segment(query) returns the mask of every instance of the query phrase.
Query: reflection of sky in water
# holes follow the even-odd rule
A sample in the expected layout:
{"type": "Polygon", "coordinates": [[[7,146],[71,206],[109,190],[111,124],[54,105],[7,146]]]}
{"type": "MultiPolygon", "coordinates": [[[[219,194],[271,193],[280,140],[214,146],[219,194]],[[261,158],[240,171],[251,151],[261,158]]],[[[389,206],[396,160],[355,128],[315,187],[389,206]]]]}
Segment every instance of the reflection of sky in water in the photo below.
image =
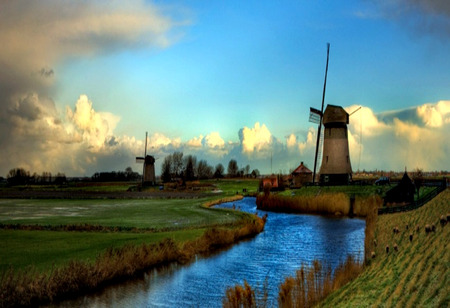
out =
{"type": "MultiPolygon", "coordinates": [[[[310,264],[312,260],[317,259],[334,267],[346,259],[347,255],[363,256],[365,221],[360,219],[339,218],[310,215],[299,215],[276,213],[268,213],[269,217],[264,232],[253,239],[238,243],[229,249],[204,259],[200,259],[187,266],[179,266],[175,265],[164,271],[152,271],[143,279],[112,287],[99,294],[63,304],[68,306],[111,307],[215,307],[220,306],[227,287],[247,280],[252,286],[261,288],[265,280],[268,279],[269,299],[275,305],[278,292],[278,286],[286,276],[293,275],[302,264],[310,264]]],[[[247,198],[234,203],[243,210],[254,213],[256,209],[254,198],[247,198]]],[[[232,208],[233,203],[228,203],[220,206],[232,208]]],[[[260,216],[265,212],[259,212],[260,216]]]]}

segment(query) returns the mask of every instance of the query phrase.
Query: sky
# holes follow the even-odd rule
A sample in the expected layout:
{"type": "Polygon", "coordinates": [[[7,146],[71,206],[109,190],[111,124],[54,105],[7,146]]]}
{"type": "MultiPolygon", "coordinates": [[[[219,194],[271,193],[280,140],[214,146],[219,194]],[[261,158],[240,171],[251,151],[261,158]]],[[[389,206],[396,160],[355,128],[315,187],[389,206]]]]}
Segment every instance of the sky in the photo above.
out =
{"type": "Polygon", "coordinates": [[[157,157],[156,172],[160,174],[163,158],[177,150],[204,159],[212,166],[221,163],[226,167],[231,159],[236,159],[240,168],[247,165],[264,173],[287,173],[303,162],[312,170],[318,125],[308,122],[310,106],[320,110],[326,63],[326,45],[331,43],[325,103],[342,106],[350,113],[362,107],[350,117],[349,134],[350,157],[353,171],[362,170],[449,170],[450,96],[450,2],[418,0],[284,1],[46,1],[0,1],[0,176],[6,177],[10,169],[20,167],[34,173],[61,172],[69,176],[91,176],[96,172],[125,170],[129,166],[138,171],[142,170],[135,157],[144,155],[145,131],[149,134],[147,152],[157,157]]]}

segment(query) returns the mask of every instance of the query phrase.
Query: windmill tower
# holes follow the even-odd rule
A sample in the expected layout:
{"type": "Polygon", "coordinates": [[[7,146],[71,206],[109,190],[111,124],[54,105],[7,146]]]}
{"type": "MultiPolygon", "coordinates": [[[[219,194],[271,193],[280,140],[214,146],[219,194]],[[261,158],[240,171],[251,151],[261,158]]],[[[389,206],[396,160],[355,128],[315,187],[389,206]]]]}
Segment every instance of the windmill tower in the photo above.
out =
{"type": "Polygon", "coordinates": [[[143,163],[143,174],[142,185],[145,186],[151,186],[156,185],[155,169],[154,164],[156,159],[153,156],[145,154],[147,153],[147,132],[146,132],[144,157],[136,157],[136,162],[139,163],[143,163]]]}
{"type": "Polygon", "coordinates": [[[348,138],[347,126],[349,123],[349,115],[341,106],[327,105],[326,109],[323,116],[323,124],[325,128],[322,161],[320,172],[320,183],[327,185],[347,185],[351,181],[352,175],[352,171],[349,153],[348,138]]]}

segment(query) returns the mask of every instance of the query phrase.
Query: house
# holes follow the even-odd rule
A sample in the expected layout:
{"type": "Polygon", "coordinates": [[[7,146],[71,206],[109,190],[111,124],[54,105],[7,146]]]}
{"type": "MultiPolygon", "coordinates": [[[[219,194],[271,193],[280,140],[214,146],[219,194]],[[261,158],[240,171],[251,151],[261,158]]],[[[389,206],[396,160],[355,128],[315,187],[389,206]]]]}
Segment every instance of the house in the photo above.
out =
{"type": "Polygon", "coordinates": [[[407,174],[406,170],[404,174],[398,185],[387,191],[384,200],[384,204],[391,203],[410,203],[414,201],[415,187],[412,181],[407,174]]]}
{"type": "Polygon", "coordinates": [[[309,170],[301,161],[301,164],[291,173],[292,179],[292,187],[301,187],[307,183],[313,182],[312,181],[313,174],[311,170],[309,170]]]}

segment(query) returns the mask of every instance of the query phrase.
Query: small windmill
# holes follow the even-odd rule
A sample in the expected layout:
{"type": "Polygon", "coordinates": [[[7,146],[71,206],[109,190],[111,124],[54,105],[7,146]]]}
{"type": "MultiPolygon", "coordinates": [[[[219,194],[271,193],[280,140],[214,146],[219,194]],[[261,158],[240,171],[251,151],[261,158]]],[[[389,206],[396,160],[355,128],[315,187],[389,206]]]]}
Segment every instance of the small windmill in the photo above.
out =
{"type": "Polygon", "coordinates": [[[143,163],[143,171],[142,182],[142,186],[152,186],[156,184],[155,169],[154,165],[155,161],[155,160],[154,156],[148,155],[147,154],[147,140],[148,132],[146,132],[144,157],[136,157],[136,163],[143,163]]]}

